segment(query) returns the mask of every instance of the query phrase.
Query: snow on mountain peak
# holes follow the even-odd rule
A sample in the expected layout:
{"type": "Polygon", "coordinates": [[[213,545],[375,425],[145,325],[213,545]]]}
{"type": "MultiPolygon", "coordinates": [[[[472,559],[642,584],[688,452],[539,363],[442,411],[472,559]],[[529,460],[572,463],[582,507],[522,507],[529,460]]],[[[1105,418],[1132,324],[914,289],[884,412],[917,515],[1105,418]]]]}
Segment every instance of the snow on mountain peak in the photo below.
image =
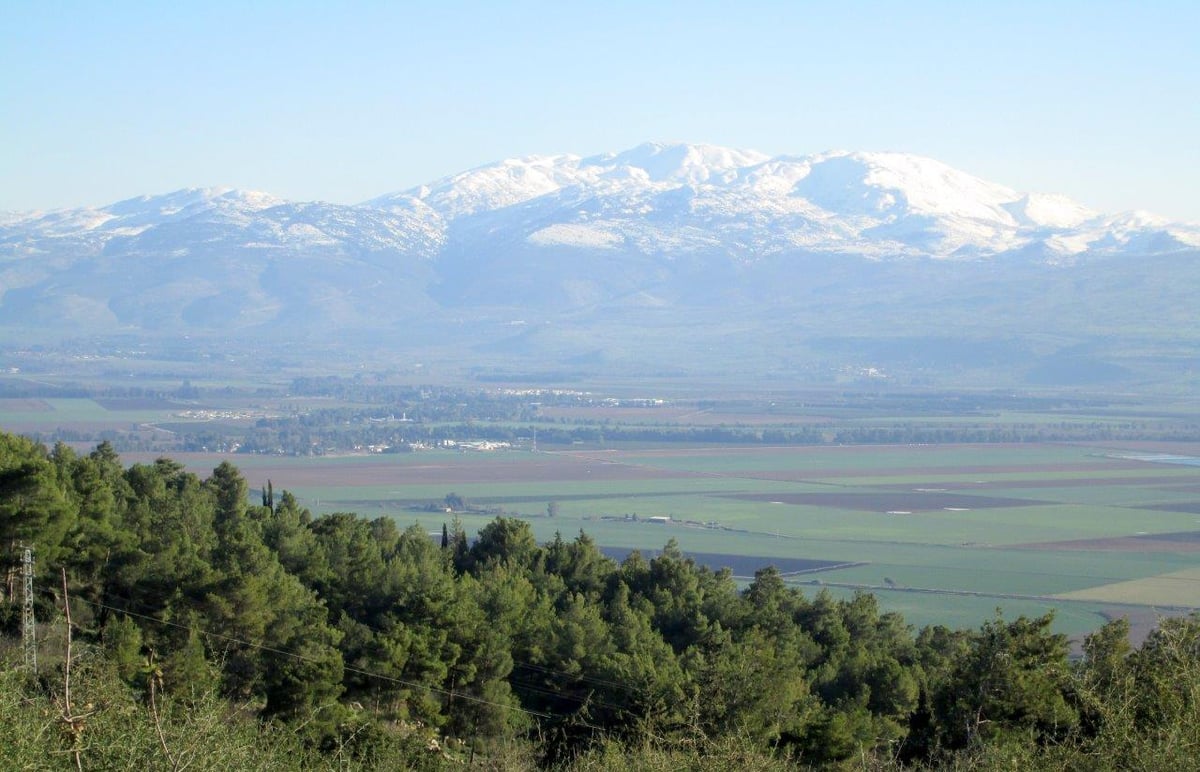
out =
{"type": "Polygon", "coordinates": [[[614,187],[630,189],[642,184],[674,186],[732,182],[742,170],[769,160],[765,154],[710,145],[673,143],[645,143],[629,150],[583,158],[575,155],[531,156],[504,160],[472,169],[413,189],[380,197],[367,202],[369,206],[387,208],[399,205],[406,199],[418,199],[429,205],[449,220],[516,205],[569,188],[580,187],[612,191],[614,187]]]}
{"type": "Polygon", "coordinates": [[[344,244],[374,252],[392,251],[434,260],[446,251],[471,255],[497,249],[498,243],[536,247],[635,252],[672,258],[691,253],[722,254],[739,263],[791,252],[855,255],[879,260],[912,257],[965,260],[1008,254],[1041,255],[1053,262],[1085,253],[1164,252],[1200,245],[1200,227],[1174,224],[1141,212],[1105,217],[1063,196],[1020,192],[966,173],[931,158],[894,152],[831,151],[805,156],[777,156],[704,144],[646,143],[621,152],[583,157],[565,154],[505,159],[354,206],[288,203],[267,194],[223,188],[193,188],[125,200],[106,207],[8,217],[0,224],[22,251],[35,252],[37,238],[74,237],[96,250],[113,237],[132,238],[166,223],[196,225],[195,233],[226,233],[229,243],[296,249],[344,244]]]}
{"type": "Polygon", "coordinates": [[[1063,195],[1031,193],[1025,195],[1006,207],[1020,222],[1033,225],[1064,229],[1073,228],[1097,217],[1098,213],[1063,195]]]}
{"type": "Polygon", "coordinates": [[[168,217],[188,210],[195,211],[208,208],[235,209],[246,211],[258,211],[282,204],[283,200],[263,192],[242,190],[229,187],[210,187],[206,188],[187,188],[160,195],[141,196],[125,200],[103,208],[107,212],[118,217],[131,216],[151,216],[168,217]]]}
{"type": "Polygon", "coordinates": [[[449,219],[507,207],[556,191],[574,181],[574,171],[580,159],[576,156],[566,155],[544,156],[536,155],[520,158],[508,159],[482,166],[399,193],[382,196],[367,202],[368,206],[387,208],[407,199],[422,201],[449,219]]]}
{"type": "Polygon", "coordinates": [[[766,161],[770,157],[755,151],[736,150],[713,145],[677,143],[669,144],[650,142],[617,154],[605,154],[586,159],[581,164],[586,167],[632,167],[644,170],[650,180],[655,182],[676,181],[692,184],[704,183],[714,178],[729,182],[740,170],[766,161]]]}
{"type": "Polygon", "coordinates": [[[939,215],[1013,224],[1003,205],[1019,198],[1018,194],[1009,188],[985,181],[930,158],[900,153],[836,151],[809,157],[810,172],[797,187],[797,192],[826,209],[856,214],[914,214],[939,215]]]}
{"type": "MultiPolygon", "coordinates": [[[[1098,214],[1064,196],[1019,192],[922,156],[895,152],[831,151],[805,156],[779,156],[703,144],[649,142],[623,151],[583,157],[572,155],[532,156],[495,162],[420,187],[367,202],[370,206],[392,210],[425,207],[466,239],[475,226],[459,219],[486,214],[480,234],[512,227],[512,236],[538,245],[625,246],[652,253],[723,249],[740,260],[792,249],[857,254],[883,259],[906,255],[969,259],[1031,249],[1062,256],[1129,242],[1127,234],[1165,225],[1125,220],[1102,222],[1098,214]]],[[[1195,230],[1173,228],[1169,239],[1153,242],[1190,244],[1195,230]]]]}

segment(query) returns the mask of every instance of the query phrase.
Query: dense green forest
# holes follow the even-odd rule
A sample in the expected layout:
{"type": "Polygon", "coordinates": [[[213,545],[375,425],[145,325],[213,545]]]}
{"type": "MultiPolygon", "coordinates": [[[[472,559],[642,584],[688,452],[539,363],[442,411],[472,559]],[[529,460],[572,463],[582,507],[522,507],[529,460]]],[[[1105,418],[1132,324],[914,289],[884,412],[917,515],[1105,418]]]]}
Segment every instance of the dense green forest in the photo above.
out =
{"type": "Polygon", "coordinates": [[[82,455],[61,444],[50,449],[20,436],[0,433],[0,533],[6,578],[0,612],[4,635],[0,768],[394,769],[473,765],[491,768],[654,769],[896,768],[1099,769],[1188,768],[1200,754],[1200,617],[1168,619],[1136,650],[1127,643],[1127,624],[1115,620],[1088,638],[1077,661],[1048,618],[992,619],[976,630],[913,629],[865,593],[843,601],[822,593],[807,597],[766,567],[746,586],[692,562],[671,542],[652,559],[635,553],[619,564],[605,557],[584,533],[538,545],[525,521],[497,518],[472,538],[452,521],[438,534],[344,513],[313,518],[292,496],[269,487],[254,502],[238,468],[223,462],[203,481],[169,458],[126,468],[109,444],[82,455]],[[24,662],[21,544],[36,549],[37,669],[24,662]]]}

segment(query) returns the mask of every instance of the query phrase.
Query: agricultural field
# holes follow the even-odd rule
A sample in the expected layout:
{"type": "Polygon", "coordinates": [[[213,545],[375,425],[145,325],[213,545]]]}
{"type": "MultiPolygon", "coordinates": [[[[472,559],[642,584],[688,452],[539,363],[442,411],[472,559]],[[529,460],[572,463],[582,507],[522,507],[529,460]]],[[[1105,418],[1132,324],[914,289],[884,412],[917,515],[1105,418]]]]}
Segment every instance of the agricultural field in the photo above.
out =
{"type": "Polygon", "coordinates": [[[190,402],[159,397],[135,398],[44,398],[0,399],[0,425],[9,431],[28,432],[79,429],[104,429],[149,432],[164,432],[157,424],[169,422],[207,423],[216,420],[236,421],[250,419],[264,411],[245,407],[204,408],[190,402]]]}
{"type": "MultiPolygon", "coordinates": [[[[1179,614],[1200,607],[1200,464],[1200,444],[1023,444],[814,447],[618,447],[472,453],[444,451],[309,458],[230,455],[252,485],[291,490],[313,512],[352,511],[367,517],[392,516],[402,527],[415,523],[435,534],[454,516],[472,533],[498,514],[527,518],[540,539],[571,538],[582,530],[614,555],[634,548],[653,553],[671,538],[698,561],[748,579],[757,566],[774,564],[805,593],[871,591],[884,608],[900,611],[910,623],[976,626],[999,608],[1007,616],[1055,611],[1059,630],[1078,637],[1114,616],[1127,616],[1143,634],[1161,614],[1179,614]],[[443,504],[450,493],[465,503],[450,513],[443,504]]],[[[203,475],[222,459],[216,454],[184,454],[175,457],[203,475]]]]}
{"type": "Polygon", "coordinates": [[[166,405],[157,400],[151,405],[141,402],[130,402],[126,405],[104,405],[94,399],[72,398],[22,399],[0,399],[0,422],[6,429],[19,431],[81,426],[96,426],[119,425],[123,423],[160,420],[169,414],[166,405]]]}

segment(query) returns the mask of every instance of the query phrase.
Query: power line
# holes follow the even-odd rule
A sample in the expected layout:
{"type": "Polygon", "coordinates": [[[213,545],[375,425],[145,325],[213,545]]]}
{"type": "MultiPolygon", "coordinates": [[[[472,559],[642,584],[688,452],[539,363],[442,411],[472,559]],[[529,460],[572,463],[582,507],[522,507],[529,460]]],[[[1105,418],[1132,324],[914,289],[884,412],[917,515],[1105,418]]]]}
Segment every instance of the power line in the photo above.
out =
{"type": "Polygon", "coordinates": [[[514,667],[519,667],[531,670],[538,671],[548,674],[561,676],[575,680],[590,683],[608,686],[625,690],[633,694],[638,691],[636,687],[593,676],[578,675],[533,664],[532,663],[520,662],[514,659],[514,667]]]}
{"type": "MultiPolygon", "coordinates": [[[[593,704],[623,713],[627,708],[593,698],[593,693],[583,696],[566,694],[541,687],[519,679],[509,679],[510,685],[518,688],[548,696],[564,699],[579,703],[581,706],[593,704]]],[[[585,722],[580,725],[603,731],[600,727],[595,727],[585,722]]]]}

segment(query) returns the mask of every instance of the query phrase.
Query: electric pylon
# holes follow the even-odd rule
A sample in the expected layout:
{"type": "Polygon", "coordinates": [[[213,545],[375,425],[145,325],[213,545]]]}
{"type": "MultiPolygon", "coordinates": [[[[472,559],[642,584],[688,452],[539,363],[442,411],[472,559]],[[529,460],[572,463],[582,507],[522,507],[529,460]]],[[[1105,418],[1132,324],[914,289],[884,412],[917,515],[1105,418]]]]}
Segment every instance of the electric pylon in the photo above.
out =
{"type": "Polygon", "coordinates": [[[23,604],[22,627],[24,665],[36,674],[37,668],[36,622],[34,614],[33,569],[33,551],[31,547],[23,547],[23,604]]]}

